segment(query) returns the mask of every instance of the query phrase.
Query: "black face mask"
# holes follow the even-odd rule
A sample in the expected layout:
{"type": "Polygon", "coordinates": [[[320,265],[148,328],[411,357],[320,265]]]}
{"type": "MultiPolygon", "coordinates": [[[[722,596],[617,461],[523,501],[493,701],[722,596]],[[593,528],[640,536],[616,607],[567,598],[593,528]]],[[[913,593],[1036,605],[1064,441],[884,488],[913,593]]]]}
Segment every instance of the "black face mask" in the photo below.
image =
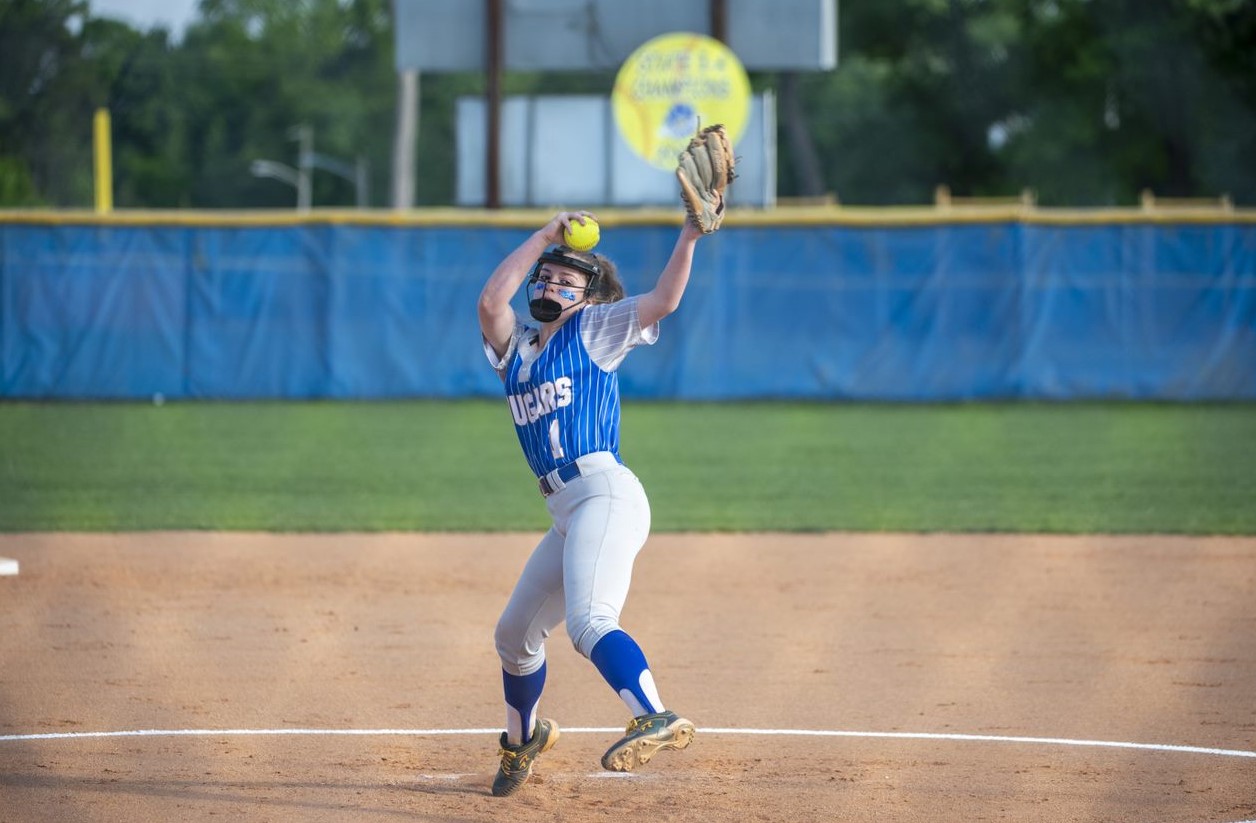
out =
{"type": "Polygon", "coordinates": [[[558,319],[561,315],[563,311],[561,305],[556,301],[543,297],[530,301],[529,306],[530,313],[533,318],[543,323],[549,323],[558,319]]]}
{"type": "MultiPolygon", "coordinates": [[[[601,274],[601,267],[581,259],[568,257],[564,254],[561,247],[556,247],[542,254],[533,268],[528,281],[530,287],[537,288],[539,270],[544,263],[555,263],[577,269],[587,275],[588,282],[584,289],[585,299],[567,308],[573,309],[586,302],[596,280],[601,274]]],[[[555,321],[566,311],[558,302],[544,297],[542,288],[542,295],[531,300],[528,304],[531,316],[539,322],[548,323],[555,321]]],[[[565,299],[575,299],[575,294],[566,294],[565,299]]]]}
{"type": "MultiPolygon", "coordinates": [[[[534,275],[529,282],[538,296],[529,301],[529,309],[533,318],[543,323],[548,323],[557,320],[564,311],[575,308],[587,301],[582,300],[564,309],[560,303],[544,296],[547,283],[540,280],[534,275]]],[[[559,294],[567,300],[575,300],[577,296],[575,287],[559,286],[559,294]]]]}

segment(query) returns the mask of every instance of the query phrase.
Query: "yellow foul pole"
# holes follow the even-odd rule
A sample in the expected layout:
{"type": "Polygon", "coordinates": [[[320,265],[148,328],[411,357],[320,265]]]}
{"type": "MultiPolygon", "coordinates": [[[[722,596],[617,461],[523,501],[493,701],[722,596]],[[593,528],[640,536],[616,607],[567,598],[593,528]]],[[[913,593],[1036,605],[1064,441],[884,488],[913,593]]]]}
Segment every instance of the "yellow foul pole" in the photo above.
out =
{"type": "Polygon", "coordinates": [[[110,114],[107,108],[98,108],[95,113],[94,120],[95,200],[95,211],[100,214],[106,214],[112,212],[112,169],[110,123],[110,114]]]}

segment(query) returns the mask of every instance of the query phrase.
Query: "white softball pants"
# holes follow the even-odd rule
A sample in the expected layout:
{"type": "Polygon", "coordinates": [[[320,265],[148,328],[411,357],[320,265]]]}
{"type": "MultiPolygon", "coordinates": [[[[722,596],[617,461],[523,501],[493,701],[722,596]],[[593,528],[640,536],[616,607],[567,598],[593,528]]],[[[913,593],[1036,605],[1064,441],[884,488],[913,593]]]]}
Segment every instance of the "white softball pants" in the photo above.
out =
{"type": "Polygon", "coordinates": [[[522,677],[537,671],[545,661],[545,641],[552,630],[564,619],[574,648],[587,658],[599,640],[619,627],[619,618],[628,593],[635,558],[647,539],[651,518],[648,500],[639,479],[626,467],[612,461],[609,468],[579,477],[545,499],[553,524],[531,554],[496,627],[495,644],[504,670],[522,677]]]}

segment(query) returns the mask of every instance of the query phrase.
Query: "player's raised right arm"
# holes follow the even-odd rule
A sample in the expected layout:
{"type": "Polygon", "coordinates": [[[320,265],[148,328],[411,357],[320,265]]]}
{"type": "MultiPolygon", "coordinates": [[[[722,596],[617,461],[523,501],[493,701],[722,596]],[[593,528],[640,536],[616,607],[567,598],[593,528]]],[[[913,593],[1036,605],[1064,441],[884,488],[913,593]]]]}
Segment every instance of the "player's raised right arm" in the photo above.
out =
{"type": "Polygon", "coordinates": [[[481,329],[485,339],[500,357],[506,352],[514,329],[515,317],[510,302],[535,262],[550,244],[560,243],[563,231],[575,213],[560,212],[547,225],[530,236],[498,265],[482,289],[478,303],[478,313],[481,329]]]}

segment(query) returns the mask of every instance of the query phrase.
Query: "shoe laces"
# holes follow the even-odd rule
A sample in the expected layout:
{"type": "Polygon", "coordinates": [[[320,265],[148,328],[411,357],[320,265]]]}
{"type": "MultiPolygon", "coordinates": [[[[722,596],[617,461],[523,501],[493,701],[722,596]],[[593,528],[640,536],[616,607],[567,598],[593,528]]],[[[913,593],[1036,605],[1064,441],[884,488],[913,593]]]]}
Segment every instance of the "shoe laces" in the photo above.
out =
{"type": "Polygon", "coordinates": [[[633,718],[628,724],[626,728],[626,734],[630,735],[644,729],[648,728],[655,722],[660,719],[661,714],[649,714],[633,718]]]}
{"type": "Polygon", "coordinates": [[[502,765],[513,770],[519,770],[526,769],[531,759],[531,755],[522,751],[515,751],[504,747],[500,749],[499,754],[502,758],[502,765]]]}

